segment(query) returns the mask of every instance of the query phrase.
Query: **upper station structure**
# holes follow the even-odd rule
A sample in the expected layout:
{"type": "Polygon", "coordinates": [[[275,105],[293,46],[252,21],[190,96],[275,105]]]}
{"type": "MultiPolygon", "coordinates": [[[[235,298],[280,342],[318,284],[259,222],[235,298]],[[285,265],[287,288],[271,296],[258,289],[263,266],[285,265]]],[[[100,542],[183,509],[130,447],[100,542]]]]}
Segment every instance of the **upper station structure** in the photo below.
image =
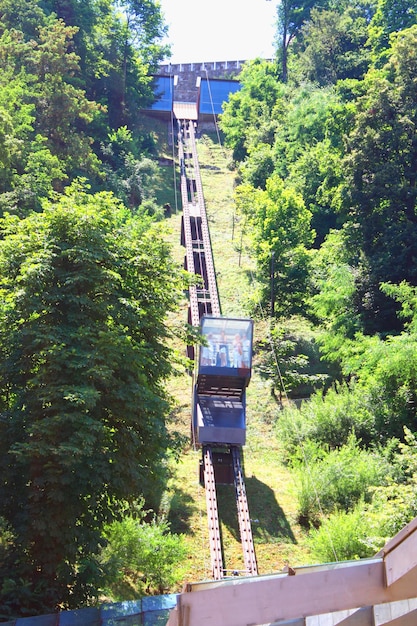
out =
{"type": "Polygon", "coordinates": [[[163,119],[170,120],[172,115],[178,120],[187,119],[203,124],[213,122],[213,117],[221,114],[223,104],[227,101],[230,95],[241,88],[238,78],[245,61],[231,61],[160,65],[158,73],[154,77],[154,83],[155,101],[148,110],[149,113],[163,119]]]}

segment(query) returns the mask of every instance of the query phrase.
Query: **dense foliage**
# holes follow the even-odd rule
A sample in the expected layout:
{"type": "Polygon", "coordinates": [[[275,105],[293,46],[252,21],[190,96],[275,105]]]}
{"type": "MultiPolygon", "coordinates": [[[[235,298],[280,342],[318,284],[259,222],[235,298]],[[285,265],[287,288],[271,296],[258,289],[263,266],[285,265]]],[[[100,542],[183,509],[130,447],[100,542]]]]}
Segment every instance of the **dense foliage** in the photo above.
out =
{"type": "Polygon", "coordinates": [[[121,521],[115,521],[106,528],[105,536],[108,543],[101,555],[102,562],[112,573],[112,582],[110,589],[115,597],[123,600],[127,599],[125,589],[121,595],[114,592],[118,585],[128,580],[132,590],[132,599],[151,593],[163,594],[170,590],[174,585],[182,582],[182,563],[187,555],[183,537],[172,534],[167,520],[153,518],[151,522],[145,520],[146,515],[140,503],[135,508],[133,514],[125,515],[121,521]]]}
{"type": "Polygon", "coordinates": [[[417,277],[417,116],[416,68],[417,64],[417,14],[414,0],[330,0],[326,2],[280,2],[278,9],[279,37],[275,62],[257,60],[247,64],[242,74],[242,88],[225,107],[220,123],[238,169],[236,204],[245,229],[244,238],[258,265],[252,306],[255,314],[259,304],[273,316],[270,335],[259,346],[260,369],[274,380],[282,398],[284,391],[305,395],[308,358],[313,367],[313,344],[320,349],[321,359],[334,363],[334,372],[310,368],[310,386],[325,386],[298,408],[288,408],[279,414],[277,431],[291,466],[300,472],[299,517],[308,525],[317,526],[310,543],[319,559],[351,558],[376,552],[386,538],[417,513],[416,499],[410,495],[414,487],[415,437],[417,426],[416,297],[417,277]],[[306,323],[315,328],[314,338],[304,342],[306,323]],[[277,358],[282,360],[281,372],[276,371],[277,358]],[[329,374],[334,376],[335,384],[329,387],[329,374]],[[299,336],[293,330],[298,322],[299,336]]]}
{"type": "MultiPolygon", "coordinates": [[[[353,327],[366,333],[397,331],[402,328],[397,316],[398,305],[380,289],[381,282],[416,284],[414,256],[416,227],[415,122],[417,100],[414,75],[417,31],[415,25],[393,33],[384,50],[383,62],[372,62],[369,52],[375,31],[385,12],[394,11],[387,3],[346,2],[317,7],[305,2],[302,25],[294,31],[294,43],[288,46],[288,83],[281,83],[279,70],[273,62],[256,61],[248,64],[242,74],[243,88],[231,97],[222,116],[222,127],[239,169],[241,182],[236,191],[237,205],[249,225],[257,260],[264,304],[268,299],[271,261],[275,256],[275,285],[279,315],[297,313],[308,304],[308,294],[312,296],[311,314],[319,316],[328,286],[332,289],[334,275],[352,277],[348,304],[353,327]],[[326,44],[329,29],[337,29],[329,14],[345,22],[360,20],[362,37],[348,49],[331,47],[333,60],[342,69],[329,73],[325,81],[311,71],[311,45],[326,44]],[[354,55],[362,71],[354,73],[342,63],[354,55]],[[324,253],[334,240],[338,257],[328,262],[324,253]]],[[[415,13],[410,2],[409,24],[415,13]]],[[[326,62],[322,59],[316,62],[322,70],[326,62]]],[[[339,300],[333,305],[339,316],[339,300]]]]}
{"type": "MultiPolygon", "coordinates": [[[[154,217],[163,213],[155,200],[156,154],[151,136],[144,130],[142,109],[153,98],[152,74],[168,50],[161,44],[165,29],[158,0],[0,0],[0,591],[0,620],[91,603],[115,574],[103,551],[111,524],[128,519],[139,498],[155,509],[167,476],[167,456],[175,444],[165,422],[171,403],[164,384],[175,363],[165,316],[176,307],[182,281],[154,217]]],[[[164,523],[153,525],[149,532],[143,519],[141,527],[154,556],[144,568],[154,590],[161,589],[170,574],[156,578],[159,545],[168,565],[183,548],[164,523]]]]}
{"type": "Polygon", "coordinates": [[[170,441],[163,421],[168,407],[162,382],[172,367],[164,339],[167,333],[164,322],[165,314],[176,305],[177,279],[167,249],[148,221],[135,219],[108,193],[92,195],[73,185],[59,202],[47,204],[41,213],[33,213],[24,220],[12,216],[3,219],[0,246],[1,296],[1,352],[0,357],[2,414],[0,443],[1,461],[0,513],[13,531],[14,541],[4,565],[16,585],[8,601],[18,602],[18,577],[42,598],[42,606],[74,605],[87,600],[100,583],[96,563],[102,540],[103,525],[118,516],[125,505],[141,493],[153,504],[164,479],[164,456],[170,441]]]}
{"type": "MultiPolygon", "coordinates": [[[[134,187],[135,170],[151,146],[150,138],[141,129],[140,109],[152,99],[152,73],[167,51],[159,42],[165,31],[159,4],[153,0],[114,3],[110,0],[62,1],[20,0],[16,2],[0,0],[0,209],[24,215],[29,211],[40,208],[40,200],[56,191],[61,192],[64,186],[80,175],[89,179],[97,190],[107,185],[105,179],[126,178],[125,187],[134,187]],[[130,142],[118,133],[124,126],[130,130],[130,142]]],[[[131,192],[130,197],[133,206],[140,204],[140,199],[131,192]]]]}

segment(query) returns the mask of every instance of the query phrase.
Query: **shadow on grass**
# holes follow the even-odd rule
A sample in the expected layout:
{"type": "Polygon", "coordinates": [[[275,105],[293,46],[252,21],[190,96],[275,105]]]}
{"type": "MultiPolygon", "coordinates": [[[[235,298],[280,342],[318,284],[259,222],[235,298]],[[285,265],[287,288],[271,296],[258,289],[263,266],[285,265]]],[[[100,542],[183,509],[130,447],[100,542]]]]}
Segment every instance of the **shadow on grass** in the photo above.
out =
{"type": "Polygon", "coordinates": [[[168,521],[170,524],[170,528],[171,532],[179,534],[182,533],[193,534],[190,525],[190,518],[196,510],[195,504],[191,496],[181,489],[177,488],[171,499],[170,508],[168,516],[168,521]]]}
{"type": "MultiPolygon", "coordinates": [[[[250,515],[252,523],[252,532],[255,543],[270,543],[274,542],[297,543],[283,510],[276,500],[273,490],[253,476],[245,479],[246,491],[250,515]]],[[[235,539],[239,541],[240,537],[235,499],[234,485],[220,485],[217,490],[218,498],[219,516],[221,523],[225,524],[235,539]]]]}

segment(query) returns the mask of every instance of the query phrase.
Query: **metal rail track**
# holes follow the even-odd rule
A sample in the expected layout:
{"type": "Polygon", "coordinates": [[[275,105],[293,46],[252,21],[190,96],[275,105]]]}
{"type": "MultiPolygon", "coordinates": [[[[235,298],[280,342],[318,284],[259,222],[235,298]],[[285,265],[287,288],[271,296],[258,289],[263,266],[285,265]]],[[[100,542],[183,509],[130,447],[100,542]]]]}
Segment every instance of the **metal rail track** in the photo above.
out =
{"type": "Polygon", "coordinates": [[[211,446],[204,446],[203,450],[204,470],[204,480],[205,486],[210,546],[211,562],[213,577],[218,580],[224,577],[224,571],[222,551],[222,547],[218,514],[216,490],[216,486],[211,446]]]}
{"type": "MultiPolygon", "coordinates": [[[[179,133],[178,147],[181,173],[180,179],[181,183],[181,193],[183,212],[183,223],[186,252],[186,266],[188,271],[194,275],[195,271],[193,247],[193,240],[191,230],[190,204],[192,206],[189,200],[188,193],[188,184],[185,165],[184,143],[183,139],[184,131],[182,127],[179,133]]],[[[198,304],[196,285],[189,285],[189,299],[191,315],[191,322],[193,326],[198,326],[200,318],[198,304]]]]}
{"type": "Polygon", "coordinates": [[[207,275],[207,285],[210,293],[211,305],[211,314],[214,316],[221,316],[220,302],[214,265],[212,251],[211,242],[205,205],[196,146],[194,128],[194,124],[189,124],[189,135],[194,171],[194,178],[198,205],[200,210],[202,239],[205,253],[205,264],[207,275]]]}
{"type": "Polygon", "coordinates": [[[240,454],[240,449],[236,446],[232,446],[231,450],[233,462],[234,481],[240,533],[241,541],[243,550],[245,569],[249,575],[257,575],[257,564],[252,534],[251,523],[248,506],[244,478],[244,474],[242,468],[240,454]]]}
{"type": "MultiPolygon", "coordinates": [[[[199,326],[201,318],[205,313],[216,317],[221,315],[220,305],[208,223],[201,180],[193,121],[184,119],[179,125],[178,138],[178,150],[181,174],[181,195],[183,211],[183,240],[186,250],[186,268],[190,273],[200,277],[200,284],[189,286],[189,320],[193,326],[199,326]]],[[[217,502],[215,470],[211,445],[204,445],[203,450],[203,471],[207,508],[211,562],[213,577],[218,580],[224,577],[225,573],[217,502]]],[[[253,575],[257,574],[257,567],[243,473],[239,447],[231,446],[230,450],[232,460],[238,519],[246,573],[253,575]]]]}

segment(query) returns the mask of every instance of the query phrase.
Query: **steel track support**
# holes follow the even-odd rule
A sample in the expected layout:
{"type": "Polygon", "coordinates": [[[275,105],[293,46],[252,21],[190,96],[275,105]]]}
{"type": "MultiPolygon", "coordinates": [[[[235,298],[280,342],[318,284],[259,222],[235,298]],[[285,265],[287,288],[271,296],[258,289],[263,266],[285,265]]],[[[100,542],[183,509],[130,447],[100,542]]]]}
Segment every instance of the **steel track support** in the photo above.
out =
{"type": "Polygon", "coordinates": [[[231,446],[233,465],[234,479],[239,525],[242,546],[244,558],[245,568],[249,575],[257,575],[257,565],[251,526],[251,522],[250,518],[243,472],[241,464],[240,449],[236,446],[231,446]]]}
{"type": "Polygon", "coordinates": [[[203,446],[204,472],[204,478],[206,497],[208,524],[212,571],[214,579],[218,580],[223,578],[224,574],[224,570],[222,552],[222,548],[219,523],[215,480],[211,446],[203,446]]]}
{"type": "Polygon", "coordinates": [[[202,234],[206,256],[206,268],[212,307],[212,316],[221,316],[220,300],[218,293],[217,283],[213,259],[211,242],[206,211],[200,172],[194,129],[193,125],[190,125],[189,133],[194,170],[195,181],[196,185],[197,198],[200,211],[202,230],[202,234]]]}
{"type": "MultiPolygon", "coordinates": [[[[181,173],[181,191],[183,210],[184,233],[188,272],[195,274],[194,253],[195,246],[199,246],[203,254],[207,287],[204,300],[210,303],[212,316],[217,317],[221,316],[220,302],[213,259],[211,242],[200,173],[193,121],[183,119],[178,137],[178,144],[181,173]],[[201,235],[196,235],[197,239],[193,240],[191,228],[191,214],[201,219],[201,235]]],[[[212,572],[214,579],[218,580],[224,577],[224,568],[217,502],[216,485],[211,446],[206,444],[203,448],[203,468],[206,497],[212,572]]],[[[257,575],[257,566],[243,474],[240,457],[240,448],[231,445],[237,510],[245,567],[248,574],[257,575]]],[[[199,297],[196,286],[192,285],[189,289],[191,320],[192,326],[199,326],[200,320],[199,297]]]]}

